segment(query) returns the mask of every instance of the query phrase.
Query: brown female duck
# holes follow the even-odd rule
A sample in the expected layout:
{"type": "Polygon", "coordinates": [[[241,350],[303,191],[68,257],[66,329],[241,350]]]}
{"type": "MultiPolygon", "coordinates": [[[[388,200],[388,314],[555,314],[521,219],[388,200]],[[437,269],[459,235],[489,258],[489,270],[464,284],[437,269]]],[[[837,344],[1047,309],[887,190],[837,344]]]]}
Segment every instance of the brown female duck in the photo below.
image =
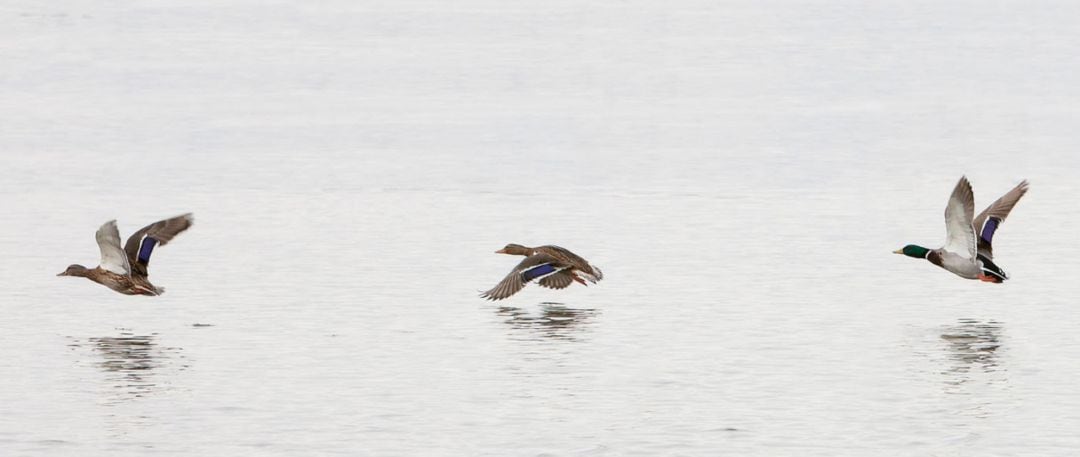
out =
{"type": "Polygon", "coordinates": [[[148,266],[151,254],[156,245],[165,245],[177,235],[190,227],[194,221],[191,213],[153,223],[139,230],[129,237],[122,249],[120,245],[120,238],[115,220],[107,222],[100,227],[96,233],[96,238],[102,256],[99,267],[90,269],[81,265],[73,264],[56,276],[73,276],[84,277],[106,286],[115,291],[129,295],[146,295],[155,296],[164,293],[164,288],[155,287],[148,279],[148,266]]]}
{"type": "Polygon", "coordinates": [[[527,256],[509,274],[492,289],[482,293],[481,297],[491,300],[500,300],[511,296],[519,291],[528,283],[538,279],[538,284],[544,287],[555,289],[564,289],[576,281],[587,286],[586,280],[594,284],[603,278],[601,270],[567,249],[551,245],[536,247],[527,247],[516,244],[509,244],[495,253],[527,256]]]}

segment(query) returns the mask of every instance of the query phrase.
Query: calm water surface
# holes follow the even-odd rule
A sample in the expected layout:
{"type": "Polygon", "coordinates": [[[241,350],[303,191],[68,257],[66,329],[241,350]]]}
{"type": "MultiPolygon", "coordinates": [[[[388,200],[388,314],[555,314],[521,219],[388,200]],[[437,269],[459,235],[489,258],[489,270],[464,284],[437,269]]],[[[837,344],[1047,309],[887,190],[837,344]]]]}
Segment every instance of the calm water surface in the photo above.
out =
{"type": "Polygon", "coordinates": [[[313,5],[165,1],[122,5],[17,1],[0,9],[0,104],[1,208],[0,455],[469,455],[512,456],[793,455],[1076,455],[1080,450],[1080,343],[1076,335],[1078,188],[1080,142],[1074,133],[1080,100],[1077,7],[1053,2],[592,2],[325,2],[313,5]],[[997,237],[995,255],[1014,279],[1000,286],[964,280],[889,252],[907,243],[942,244],[944,200],[961,173],[971,177],[980,209],[1026,177],[1033,186],[997,237]],[[155,253],[151,278],[169,292],[156,298],[122,296],[87,281],[53,276],[71,263],[97,264],[94,229],[116,217],[124,237],[147,222],[193,210],[195,227],[155,253]],[[604,269],[604,282],[555,292],[534,286],[495,304],[477,298],[517,262],[492,252],[508,243],[565,245],[604,269]]]}

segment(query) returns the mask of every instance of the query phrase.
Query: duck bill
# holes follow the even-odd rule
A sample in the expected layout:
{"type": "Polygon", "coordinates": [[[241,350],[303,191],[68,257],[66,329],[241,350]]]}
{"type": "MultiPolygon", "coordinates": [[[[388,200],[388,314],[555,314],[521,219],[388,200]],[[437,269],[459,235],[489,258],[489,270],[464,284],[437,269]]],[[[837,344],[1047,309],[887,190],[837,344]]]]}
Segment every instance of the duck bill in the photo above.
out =
{"type": "Polygon", "coordinates": [[[67,276],[66,270],[65,272],[58,273],[56,276],[58,277],[63,276],[67,276]]]}
{"type": "Polygon", "coordinates": [[[895,254],[904,254],[902,249],[897,249],[899,250],[891,251],[895,254]]]}
{"type": "Polygon", "coordinates": [[[505,248],[495,251],[495,253],[500,254],[507,254],[506,249],[505,248]]]}

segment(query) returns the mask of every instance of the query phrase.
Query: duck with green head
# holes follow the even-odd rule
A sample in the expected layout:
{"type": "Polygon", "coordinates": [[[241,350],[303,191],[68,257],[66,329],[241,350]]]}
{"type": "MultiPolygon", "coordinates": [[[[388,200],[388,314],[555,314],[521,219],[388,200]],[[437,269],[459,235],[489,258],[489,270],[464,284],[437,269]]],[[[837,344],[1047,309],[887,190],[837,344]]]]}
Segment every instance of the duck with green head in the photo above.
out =
{"type": "Polygon", "coordinates": [[[972,188],[966,177],[961,177],[951,195],[945,211],[947,235],[945,246],[937,249],[929,249],[918,245],[910,244],[892,252],[915,258],[926,259],[931,263],[966,279],[977,279],[987,282],[1000,283],[1009,278],[1004,271],[993,262],[992,240],[994,235],[1018,201],[1028,191],[1028,181],[1023,181],[1010,191],[994,202],[975,218],[974,213],[974,198],[972,188]]]}

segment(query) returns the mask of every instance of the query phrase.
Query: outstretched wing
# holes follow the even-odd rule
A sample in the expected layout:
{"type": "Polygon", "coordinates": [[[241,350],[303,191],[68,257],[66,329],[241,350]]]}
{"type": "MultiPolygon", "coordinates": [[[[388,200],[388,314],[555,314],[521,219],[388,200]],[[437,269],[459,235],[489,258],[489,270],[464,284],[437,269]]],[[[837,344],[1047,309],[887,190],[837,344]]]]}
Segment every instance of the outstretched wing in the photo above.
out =
{"type": "Polygon", "coordinates": [[[130,267],[127,256],[124,251],[120,246],[120,239],[115,219],[102,225],[96,233],[96,240],[101,253],[100,268],[117,274],[126,275],[130,274],[130,267]]]}
{"type": "Polygon", "coordinates": [[[132,268],[132,274],[147,276],[149,261],[155,245],[165,245],[180,233],[188,229],[193,224],[193,215],[189,213],[183,215],[155,222],[139,230],[129,237],[124,248],[128,260],[132,268]]]}
{"type": "Polygon", "coordinates": [[[542,254],[538,254],[527,257],[521,262],[502,280],[493,288],[481,294],[481,297],[491,300],[499,300],[507,298],[520,291],[530,281],[547,277],[553,274],[558,273],[568,267],[561,264],[553,257],[542,254]]]}
{"type": "Polygon", "coordinates": [[[974,219],[974,227],[978,235],[978,252],[992,259],[992,240],[996,231],[1004,221],[1018,201],[1028,191],[1028,182],[1024,180],[1014,188],[995,201],[974,219]]]}
{"type": "Polygon", "coordinates": [[[543,287],[554,289],[562,289],[568,287],[574,282],[572,273],[565,270],[557,273],[551,274],[538,281],[538,284],[543,287]]]}
{"type": "Polygon", "coordinates": [[[945,211],[945,217],[947,236],[943,250],[968,258],[974,263],[976,255],[976,237],[972,223],[974,214],[974,198],[972,188],[966,177],[962,177],[957,184],[952,193],[945,211]]]}

